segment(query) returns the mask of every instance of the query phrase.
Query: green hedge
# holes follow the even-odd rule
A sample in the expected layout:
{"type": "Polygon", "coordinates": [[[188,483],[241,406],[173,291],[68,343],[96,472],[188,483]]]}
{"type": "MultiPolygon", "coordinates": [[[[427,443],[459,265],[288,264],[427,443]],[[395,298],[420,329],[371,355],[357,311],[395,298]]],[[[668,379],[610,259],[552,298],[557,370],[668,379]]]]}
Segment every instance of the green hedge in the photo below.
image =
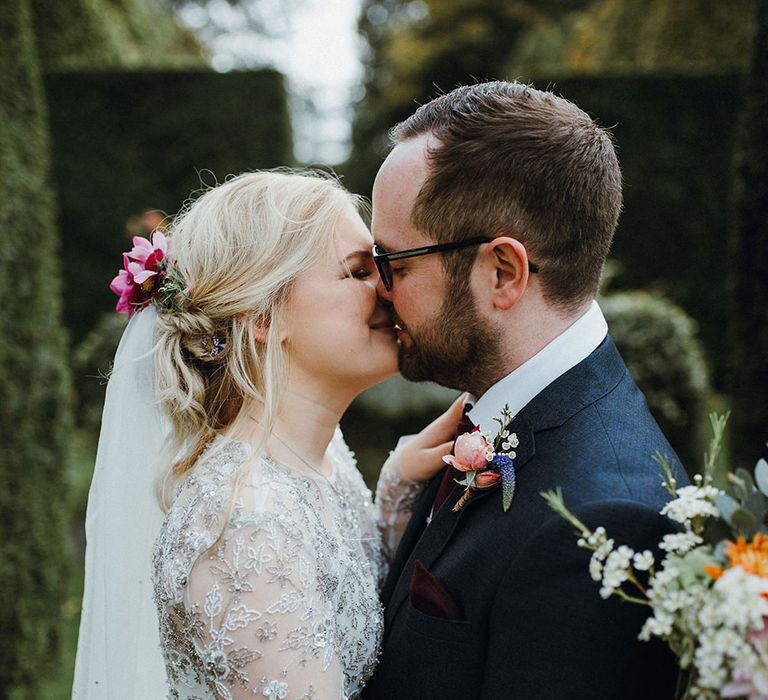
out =
{"type": "Polygon", "coordinates": [[[31,0],[40,62],[44,72],[120,69],[204,68],[206,64],[200,44],[192,31],[181,26],[167,4],[151,0],[31,0]]]}
{"type": "Polygon", "coordinates": [[[50,159],[46,111],[32,25],[30,0],[4,0],[0,7],[0,119],[0,160],[4,167],[0,183],[0,228],[3,242],[0,248],[0,397],[0,589],[4,601],[0,608],[0,695],[4,698],[40,698],[39,684],[58,658],[61,606],[68,574],[68,544],[66,536],[64,470],[69,418],[70,387],[64,334],[61,326],[59,254],[49,170],[50,159]]]}
{"type": "Polygon", "coordinates": [[[60,227],[63,239],[65,320],[71,331],[73,342],[79,343],[103,313],[115,306],[107,285],[121,263],[120,253],[129,245],[125,222],[147,209],[159,209],[174,215],[192,191],[234,172],[290,164],[292,149],[286,94],[282,75],[271,70],[222,74],[210,72],[77,73],[49,74],[45,80],[53,139],[54,173],[60,200],[60,227]]]}
{"type": "Polygon", "coordinates": [[[734,223],[729,251],[733,289],[731,315],[730,379],[729,390],[732,398],[733,418],[731,424],[733,462],[737,466],[752,468],[758,455],[768,460],[768,78],[768,0],[758,2],[757,29],[754,39],[753,60],[740,121],[736,173],[737,187],[734,223]]]}
{"type": "MultiPolygon", "coordinates": [[[[614,131],[624,178],[625,205],[611,255],[622,267],[613,285],[626,289],[651,289],[662,292],[686,310],[699,323],[702,340],[714,364],[715,382],[722,387],[728,349],[725,333],[728,317],[727,274],[722,260],[730,223],[732,188],[732,159],[736,118],[741,98],[741,77],[729,76],[686,77],[653,77],[567,78],[553,83],[555,91],[573,101],[614,131]]],[[[535,81],[542,88],[550,81],[535,81]]]]}

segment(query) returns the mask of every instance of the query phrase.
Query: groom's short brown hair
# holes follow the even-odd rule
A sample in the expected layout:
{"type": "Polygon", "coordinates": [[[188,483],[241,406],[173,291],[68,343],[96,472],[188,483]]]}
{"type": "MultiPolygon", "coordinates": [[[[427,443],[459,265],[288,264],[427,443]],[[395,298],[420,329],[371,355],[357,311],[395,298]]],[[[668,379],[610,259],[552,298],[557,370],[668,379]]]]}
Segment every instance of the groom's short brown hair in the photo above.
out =
{"type": "MultiPolygon", "coordinates": [[[[509,234],[520,240],[528,250],[530,259],[539,266],[544,295],[550,302],[565,309],[575,308],[596,293],[602,268],[609,249],[622,205],[621,173],[610,135],[573,103],[550,92],[544,92],[516,82],[495,81],[457,88],[421,106],[414,114],[391,130],[394,144],[430,132],[439,142],[429,153],[429,174],[414,204],[412,219],[415,226],[438,243],[476,236],[509,234]]],[[[443,256],[448,273],[457,281],[468,274],[474,259],[467,250],[443,256]]]]}

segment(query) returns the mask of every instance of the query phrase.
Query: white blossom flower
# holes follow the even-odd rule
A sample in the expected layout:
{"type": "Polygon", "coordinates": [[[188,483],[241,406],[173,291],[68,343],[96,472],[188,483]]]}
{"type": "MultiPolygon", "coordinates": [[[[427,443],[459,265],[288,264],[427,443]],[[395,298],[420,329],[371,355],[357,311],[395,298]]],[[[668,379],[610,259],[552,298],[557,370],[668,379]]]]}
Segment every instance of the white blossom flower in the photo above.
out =
{"type": "MultiPolygon", "coordinates": [[[[623,545],[611,552],[608,556],[603,567],[602,578],[602,587],[599,594],[604,598],[609,597],[613,591],[619,588],[629,577],[630,563],[635,552],[629,547],[623,545]]],[[[599,553],[595,551],[595,556],[599,553]]]]}
{"type": "MultiPolygon", "coordinates": [[[[711,478],[694,478],[694,485],[679,488],[674,499],[665,505],[661,513],[684,526],[686,531],[664,535],[659,546],[665,553],[658,563],[652,551],[637,552],[624,545],[617,546],[601,526],[590,532],[583,527],[577,546],[592,550],[589,566],[589,576],[599,584],[599,594],[604,599],[616,594],[646,597],[652,612],[642,626],[638,638],[646,642],[655,636],[665,641],[677,656],[680,666],[691,674],[686,697],[699,700],[719,700],[723,698],[743,698],[747,700],[768,700],[768,577],[751,573],[733,563],[714,579],[708,568],[717,558],[714,543],[704,544],[700,526],[701,519],[721,516],[713,500],[720,491],[711,485],[711,478]],[[639,593],[630,593],[635,570],[649,572],[647,587],[639,593]]],[[[676,487],[674,479],[670,478],[671,487],[676,487]]]]}
{"type": "Polygon", "coordinates": [[[768,615],[768,601],[763,596],[768,594],[768,579],[750,574],[739,567],[734,567],[726,570],[713,586],[712,593],[700,613],[704,612],[707,606],[712,606],[711,617],[715,618],[720,625],[725,625],[745,633],[749,630],[758,630],[763,628],[763,617],[768,615]]]}
{"type": "Polygon", "coordinates": [[[671,615],[662,612],[658,612],[647,619],[642,628],[638,638],[642,641],[648,641],[651,636],[665,637],[670,634],[672,630],[673,618],[671,615]]]}
{"type": "Polygon", "coordinates": [[[635,554],[633,558],[633,564],[634,568],[640,571],[648,571],[654,564],[654,555],[648,550],[643,551],[645,552],[635,554]]]}
{"type": "Polygon", "coordinates": [[[677,498],[668,502],[659,512],[672,520],[686,526],[690,525],[691,520],[697,517],[717,517],[719,512],[713,501],[714,497],[718,494],[719,490],[711,486],[700,486],[692,485],[681,488],[676,491],[677,498]]]}
{"type": "Polygon", "coordinates": [[[612,551],[614,546],[614,539],[608,539],[599,546],[595,553],[602,559],[604,559],[608,557],[612,551]]]}
{"type": "Polygon", "coordinates": [[[703,542],[702,538],[692,532],[688,532],[668,534],[664,536],[659,546],[661,549],[671,553],[686,553],[703,542]]]}
{"type": "Polygon", "coordinates": [[[591,557],[589,565],[589,572],[592,579],[597,582],[601,581],[602,577],[603,566],[602,561],[595,553],[591,557]]]}

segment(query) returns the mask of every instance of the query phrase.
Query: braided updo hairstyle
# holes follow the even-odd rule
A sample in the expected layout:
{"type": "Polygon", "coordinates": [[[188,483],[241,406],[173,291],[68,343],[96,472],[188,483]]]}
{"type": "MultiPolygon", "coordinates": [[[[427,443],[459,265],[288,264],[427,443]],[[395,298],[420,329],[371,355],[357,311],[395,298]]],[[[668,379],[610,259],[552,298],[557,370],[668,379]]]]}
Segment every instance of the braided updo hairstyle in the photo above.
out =
{"type": "Polygon", "coordinates": [[[183,311],[158,314],[155,351],[155,378],[159,399],[173,424],[168,463],[171,476],[177,477],[188,471],[218,434],[225,435],[244,425],[258,406],[262,432],[256,450],[265,445],[278,408],[287,371],[287,357],[277,332],[294,280],[327,250],[338,218],[346,208],[358,206],[359,200],[326,175],[305,172],[269,171],[243,174],[205,192],[176,218],[170,229],[171,248],[176,268],[188,285],[183,311]]]}

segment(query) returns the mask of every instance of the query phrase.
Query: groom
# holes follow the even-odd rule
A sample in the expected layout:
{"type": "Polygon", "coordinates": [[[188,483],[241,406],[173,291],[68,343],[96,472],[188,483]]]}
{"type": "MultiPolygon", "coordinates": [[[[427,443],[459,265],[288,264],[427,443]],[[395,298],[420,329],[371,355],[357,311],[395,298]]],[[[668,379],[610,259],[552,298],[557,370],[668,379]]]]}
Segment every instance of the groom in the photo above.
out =
{"type": "Polygon", "coordinates": [[[380,664],[364,695],[371,700],[514,698],[522,700],[672,698],[676,675],[673,659],[661,643],[636,640],[648,609],[613,598],[604,601],[588,572],[589,552],[577,546],[573,528],[551,510],[539,493],[560,486],[567,506],[589,527],[605,526],[610,537],[641,552],[652,548],[670,528],[658,512],[666,499],[654,453],[675,457],[617,351],[594,297],[621,208],[621,174],[610,136],[568,100],[517,83],[494,82],[459,88],[424,105],[392,131],[394,147],[378,174],[374,187],[372,226],[381,278],[379,295],[392,306],[399,328],[401,374],[410,380],[433,381],[470,392],[472,400],[463,429],[499,432],[495,418],[506,404],[516,417],[511,427],[519,443],[515,449],[516,494],[505,513],[500,486],[479,491],[458,513],[453,510],[465,487],[456,484],[457,472],[438,473],[415,507],[383,591],[386,625],[380,664]]]}

